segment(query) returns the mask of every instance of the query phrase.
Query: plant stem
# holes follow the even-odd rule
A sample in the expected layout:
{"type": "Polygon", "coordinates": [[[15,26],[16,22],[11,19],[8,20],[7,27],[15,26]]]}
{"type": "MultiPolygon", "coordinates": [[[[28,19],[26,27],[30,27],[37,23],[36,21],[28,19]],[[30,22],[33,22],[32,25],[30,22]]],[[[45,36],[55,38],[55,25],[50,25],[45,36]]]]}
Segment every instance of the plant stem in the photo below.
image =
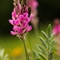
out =
{"type": "Polygon", "coordinates": [[[30,47],[32,54],[33,60],[35,60],[34,54],[32,49],[31,42],[29,37],[29,33],[28,32],[28,37],[29,41],[28,39],[30,47]]]}
{"type": "Polygon", "coordinates": [[[27,52],[26,46],[23,38],[22,42],[23,40],[23,43],[25,51],[26,56],[26,60],[30,60],[27,52]]]}

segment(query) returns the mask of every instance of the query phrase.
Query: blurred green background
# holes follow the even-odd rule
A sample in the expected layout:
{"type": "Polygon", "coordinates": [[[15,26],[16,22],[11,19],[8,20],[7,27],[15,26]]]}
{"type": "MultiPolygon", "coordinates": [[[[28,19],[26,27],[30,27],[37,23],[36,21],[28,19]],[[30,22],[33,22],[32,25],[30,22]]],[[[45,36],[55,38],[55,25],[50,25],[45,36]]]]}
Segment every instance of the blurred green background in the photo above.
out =
{"type": "MultiPolygon", "coordinates": [[[[9,24],[8,20],[11,19],[11,13],[13,9],[13,0],[0,0],[0,45],[2,48],[5,48],[7,53],[11,53],[11,52],[15,47],[20,47],[23,46],[21,42],[17,37],[13,36],[10,35],[10,30],[12,29],[12,25],[9,24]]],[[[30,32],[30,36],[31,37],[30,39],[32,44],[35,44],[33,45],[33,48],[36,44],[39,43],[39,39],[38,38],[39,37],[39,35],[41,36],[41,30],[43,30],[46,31],[46,28],[47,26],[50,23],[52,24],[53,23],[53,20],[54,18],[60,18],[60,0],[38,0],[39,5],[37,9],[38,9],[39,25],[38,27],[39,27],[37,35],[36,33],[34,33],[34,31],[32,31],[30,32]],[[38,36],[36,39],[35,34],[38,36]],[[38,39],[38,42],[37,39],[38,39]]],[[[29,44],[27,43],[29,48],[29,44]]],[[[26,41],[27,42],[27,41],[26,41]]],[[[22,48],[23,48],[23,47],[22,48]]]]}

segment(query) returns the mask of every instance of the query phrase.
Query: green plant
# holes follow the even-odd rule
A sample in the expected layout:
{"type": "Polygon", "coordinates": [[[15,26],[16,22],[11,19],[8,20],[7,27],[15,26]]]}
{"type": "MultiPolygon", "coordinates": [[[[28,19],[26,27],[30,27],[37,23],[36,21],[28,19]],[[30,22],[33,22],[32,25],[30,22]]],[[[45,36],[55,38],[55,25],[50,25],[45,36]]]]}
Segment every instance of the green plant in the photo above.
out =
{"type": "Polygon", "coordinates": [[[53,39],[54,35],[51,31],[51,24],[49,24],[47,30],[47,35],[43,30],[42,33],[44,37],[39,37],[40,41],[41,42],[38,46],[39,53],[36,53],[35,51],[36,56],[37,54],[38,56],[37,60],[52,60],[53,59],[53,55],[54,45],[54,40],[53,39]]]}

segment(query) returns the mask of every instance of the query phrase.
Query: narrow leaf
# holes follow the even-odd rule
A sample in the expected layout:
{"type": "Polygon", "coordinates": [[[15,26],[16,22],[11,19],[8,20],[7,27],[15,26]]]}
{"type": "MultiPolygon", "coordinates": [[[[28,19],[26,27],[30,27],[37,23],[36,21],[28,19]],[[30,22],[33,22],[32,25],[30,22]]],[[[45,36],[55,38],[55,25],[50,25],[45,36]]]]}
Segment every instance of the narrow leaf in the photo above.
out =
{"type": "Polygon", "coordinates": [[[47,48],[48,47],[46,42],[45,41],[42,37],[39,37],[41,42],[42,42],[43,45],[47,48]]]}
{"type": "Polygon", "coordinates": [[[47,30],[49,38],[51,37],[51,24],[49,24],[47,30]]]}
{"type": "Polygon", "coordinates": [[[47,34],[43,31],[42,32],[43,36],[45,37],[48,42],[49,38],[47,34]]]}
{"type": "Polygon", "coordinates": [[[53,45],[49,50],[49,53],[52,52],[52,51],[54,47],[53,45]]]}
{"type": "Polygon", "coordinates": [[[42,53],[41,52],[38,54],[46,60],[48,60],[47,57],[48,56],[46,56],[42,53]]]}
{"type": "Polygon", "coordinates": [[[40,48],[43,53],[47,56],[47,49],[43,46],[41,45],[37,46],[40,48]]]}
{"type": "Polygon", "coordinates": [[[54,36],[54,34],[51,34],[51,36],[49,40],[53,40],[54,36]]]}
{"type": "Polygon", "coordinates": [[[53,53],[50,53],[48,59],[48,60],[52,60],[53,58],[53,53]]]}

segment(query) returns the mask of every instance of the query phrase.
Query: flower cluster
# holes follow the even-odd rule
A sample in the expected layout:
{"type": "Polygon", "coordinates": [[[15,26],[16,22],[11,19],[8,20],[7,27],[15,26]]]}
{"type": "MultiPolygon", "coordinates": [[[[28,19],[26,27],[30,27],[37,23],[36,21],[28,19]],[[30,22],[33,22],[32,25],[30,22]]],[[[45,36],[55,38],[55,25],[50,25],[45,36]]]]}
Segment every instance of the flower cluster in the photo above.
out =
{"type": "Polygon", "coordinates": [[[53,33],[56,35],[60,33],[60,25],[58,24],[59,25],[55,25],[53,29],[53,33]]]}
{"type": "Polygon", "coordinates": [[[60,22],[58,18],[54,19],[54,26],[52,32],[56,35],[60,33],[60,22]]]}
{"type": "Polygon", "coordinates": [[[12,19],[9,20],[9,22],[12,26],[13,24],[13,31],[11,31],[9,32],[13,35],[16,35],[20,37],[21,39],[21,35],[22,36],[26,33],[30,31],[32,28],[33,27],[29,25],[29,23],[31,20],[33,16],[32,14],[29,16],[27,7],[29,6],[22,6],[19,1],[19,0],[16,2],[14,2],[14,8],[12,14],[12,19]]]}
{"type": "Polygon", "coordinates": [[[37,8],[38,4],[39,3],[35,0],[28,0],[28,4],[31,8],[32,12],[33,11],[37,8]]]}

